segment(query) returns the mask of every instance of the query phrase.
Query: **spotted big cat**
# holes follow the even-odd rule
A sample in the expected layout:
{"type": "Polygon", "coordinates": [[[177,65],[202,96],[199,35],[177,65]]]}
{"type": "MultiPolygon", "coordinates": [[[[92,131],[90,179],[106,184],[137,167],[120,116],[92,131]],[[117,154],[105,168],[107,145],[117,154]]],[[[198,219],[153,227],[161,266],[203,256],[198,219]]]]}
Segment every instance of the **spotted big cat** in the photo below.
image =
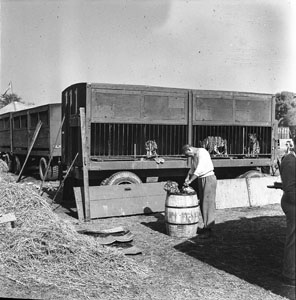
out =
{"type": "Polygon", "coordinates": [[[155,157],[157,156],[157,152],[155,151],[159,148],[158,147],[155,141],[153,140],[149,140],[147,141],[146,141],[145,145],[146,155],[148,158],[155,157]]]}
{"type": "Polygon", "coordinates": [[[260,153],[260,145],[259,140],[256,133],[250,133],[248,134],[247,151],[247,156],[250,157],[258,157],[260,153]]]}
{"type": "Polygon", "coordinates": [[[156,151],[158,148],[157,143],[153,140],[149,140],[145,142],[146,156],[148,159],[152,159],[158,164],[162,164],[164,163],[164,159],[158,156],[157,152],[156,151]]]}
{"type": "Polygon", "coordinates": [[[200,141],[200,146],[204,148],[211,154],[215,156],[228,156],[227,149],[227,140],[219,136],[209,136],[204,139],[205,140],[200,141]]]}

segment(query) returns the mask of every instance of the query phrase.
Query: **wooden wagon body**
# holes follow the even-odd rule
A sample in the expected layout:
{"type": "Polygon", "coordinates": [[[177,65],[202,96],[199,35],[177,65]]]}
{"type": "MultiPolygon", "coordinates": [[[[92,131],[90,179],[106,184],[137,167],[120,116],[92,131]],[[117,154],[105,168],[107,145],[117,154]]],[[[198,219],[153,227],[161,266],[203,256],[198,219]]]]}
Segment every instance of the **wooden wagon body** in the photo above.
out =
{"type": "Polygon", "coordinates": [[[52,155],[52,165],[55,169],[53,178],[58,176],[58,165],[61,155],[61,137],[58,133],[61,123],[61,103],[53,103],[4,114],[0,116],[0,151],[7,161],[11,163],[11,167],[15,173],[18,173],[24,162],[33,139],[38,124],[40,121],[41,126],[33,146],[31,150],[28,162],[28,167],[33,166],[39,166],[41,172],[46,168],[46,164],[52,155]]]}
{"type": "Polygon", "coordinates": [[[90,178],[101,180],[119,171],[129,171],[135,173],[144,182],[150,177],[156,177],[161,178],[185,175],[191,163],[182,154],[182,146],[188,143],[198,147],[203,140],[210,136],[221,137],[227,141],[228,147],[228,152],[226,156],[212,155],[216,172],[229,170],[234,173],[256,168],[268,168],[274,164],[276,152],[277,130],[277,123],[275,119],[275,98],[270,94],[180,89],[133,85],[124,85],[89,83],[79,83],[70,86],[62,92],[62,115],[65,119],[62,138],[62,160],[64,165],[69,166],[77,153],[79,154],[74,166],[73,177],[82,179],[82,154],[79,109],[85,108],[86,124],[86,146],[89,163],[87,167],[90,173],[90,178]],[[253,157],[247,155],[246,148],[248,141],[248,135],[254,132],[260,139],[261,149],[259,154],[253,157]],[[150,140],[156,141],[157,147],[156,154],[165,161],[161,164],[146,154],[145,143],[150,140]]]}

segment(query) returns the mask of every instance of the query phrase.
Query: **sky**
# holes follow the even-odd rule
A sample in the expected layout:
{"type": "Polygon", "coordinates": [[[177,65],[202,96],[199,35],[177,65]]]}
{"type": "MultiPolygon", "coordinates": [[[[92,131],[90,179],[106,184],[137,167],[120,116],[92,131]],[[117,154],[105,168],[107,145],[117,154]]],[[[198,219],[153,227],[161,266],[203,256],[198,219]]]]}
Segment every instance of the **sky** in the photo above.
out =
{"type": "Polygon", "coordinates": [[[0,0],[1,19],[0,86],[0,94],[4,93],[11,81],[12,91],[21,97],[23,101],[38,104],[60,102],[62,90],[73,83],[84,82],[148,85],[179,88],[274,93],[285,91],[296,92],[296,36],[293,32],[296,24],[296,2],[291,0],[150,0],[17,0],[0,0]]]}

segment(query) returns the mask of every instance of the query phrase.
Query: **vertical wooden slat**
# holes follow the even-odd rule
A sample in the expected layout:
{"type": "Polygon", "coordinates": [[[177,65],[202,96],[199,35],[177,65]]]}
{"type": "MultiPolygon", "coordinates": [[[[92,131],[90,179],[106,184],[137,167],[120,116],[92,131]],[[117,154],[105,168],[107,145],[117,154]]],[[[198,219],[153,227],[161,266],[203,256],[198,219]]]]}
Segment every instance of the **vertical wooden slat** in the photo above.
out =
{"type": "Polygon", "coordinates": [[[109,125],[108,128],[108,137],[107,141],[108,147],[108,157],[112,156],[111,155],[111,145],[112,141],[111,141],[113,125],[111,124],[107,124],[109,125]]]}
{"type": "MultiPolygon", "coordinates": [[[[230,135],[231,137],[230,131],[231,133],[231,128],[233,127],[229,126],[227,128],[226,138],[228,142],[230,135]]],[[[232,148],[233,144],[232,142],[226,146],[228,146],[228,154],[232,154],[233,150],[232,148]]]]}
{"type": "Polygon", "coordinates": [[[98,138],[97,139],[98,133],[98,128],[99,128],[98,124],[95,123],[94,125],[93,123],[94,129],[93,133],[94,131],[93,141],[92,139],[93,146],[92,153],[93,151],[94,155],[98,155],[99,151],[98,152],[99,148],[96,146],[99,145],[98,138]]]}
{"type": "Polygon", "coordinates": [[[81,134],[82,152],[83,172],[84,191],[85,215],[85,221],[90,221],[90,206],[89,187],[89,176],[88,172],[89,166],[89,154],[87,150],[87,146],[86,127],[85,108],[80,107],[80,124],[81,134]]]}
{"type": "Polygon", "coordinates": [[[12,117],[12,113],[10,113],[9,116],[9,124],[10,140],[10,152],[13,153],[13,126],[12,117]]]}
{"type": "Polygon", "coordinates": [[[188,93],[188,118],[187,122],[188,130],[188,144],[190,144],[190,146],[193,142],[193,93],[194,92],[190,91],[188,93]]]}
{"type": "MultiPolygon", "coordinates": [[[[259,127],[258,130],[259,132],[258,133],[260,140],[264,140],[263,139],[265,140],[265,135],[263,130],[265,129],[261,127],[259,127]]],[[[261,147],[260,153],[263,154],[266,152],[265,147],[267,145],[263,145],[261,142],[260,149],[261,147]]]]}

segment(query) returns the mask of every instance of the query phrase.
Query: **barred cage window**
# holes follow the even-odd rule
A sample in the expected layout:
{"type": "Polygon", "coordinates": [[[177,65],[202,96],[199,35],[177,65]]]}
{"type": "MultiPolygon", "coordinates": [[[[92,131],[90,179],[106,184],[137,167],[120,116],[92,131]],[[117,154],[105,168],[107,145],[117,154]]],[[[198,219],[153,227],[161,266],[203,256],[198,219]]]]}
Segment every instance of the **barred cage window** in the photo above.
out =
{"type": "Polygon", "coordinates": [[[193,125],[193,146],[200,147],[205,139],[210,136],[219,137],[227,141],[227,147],[228,155],[238,155],[238,156],[246,154],[248,145],[249,145],[250,134],[253,134],[258,141],[260,148],[260,155],[271,155],[271,127],[245,126],[221,126],[193,125]]]}
{"type": "Polygon", "coordinates": [[[147,124],[129,124],[107,123],[92,123],[91,128],[91,155],[100,156],[144,156],[146,153],[145,146],[145,142],[149,140],[154,140],[158,146],[157,153],[158,155],[167,156],[178,156],[182,155],[182,150],[181,152],[182,145],[186,144],[188,140],[188,127],[185,125],[169,125],[147,124]]]}

